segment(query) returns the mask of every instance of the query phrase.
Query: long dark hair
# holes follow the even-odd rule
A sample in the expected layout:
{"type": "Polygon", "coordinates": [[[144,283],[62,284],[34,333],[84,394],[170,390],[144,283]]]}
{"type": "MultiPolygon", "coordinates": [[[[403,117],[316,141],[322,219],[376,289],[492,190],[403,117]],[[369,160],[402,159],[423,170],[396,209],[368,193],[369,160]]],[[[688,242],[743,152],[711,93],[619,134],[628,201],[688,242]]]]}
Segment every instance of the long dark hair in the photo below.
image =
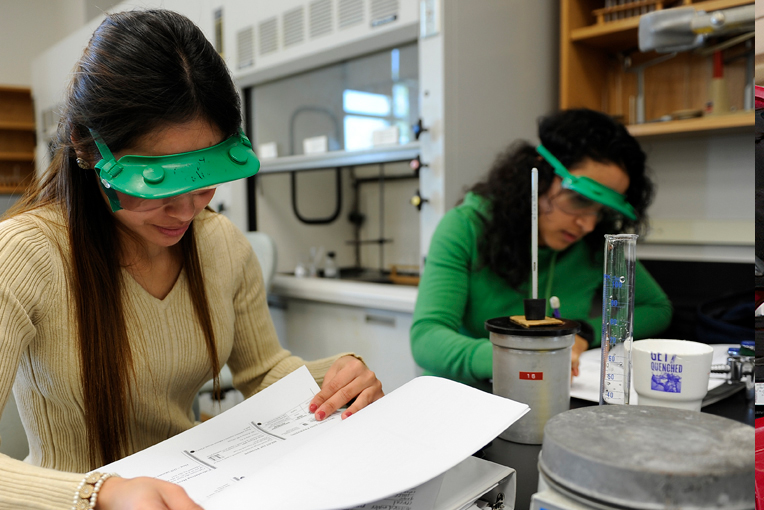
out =
{"type": "MultiPolygon", "coordinates": [[[[154,130],[168,125],[203,119],[216,126],[227,136],[237,132],[241,123],[240,98],[224,62],[199,29],[186,17],[167,10],[143,10],[108,15],[95,32],[75,69],[59,124],[54,154],[47,173],[9,213],[13,215],[50,204],[59,204],[65,212],[68,227],[71,262],[69,279],[77,320],[85,416],[91,467],[111,462],[130,453],[129,417],[131,412],[130,385],[134,376],[131,347],[126,332],[122,293],[123,285],[121,270],[124,236],[131,234],[113,215],[100,193],[96,172],[91,169],[80,169],[76,163],[76,151],[90,155],[93,162],[101,159],[88,128],[95,129],[114,153],[130,147],[141,137],[154,130]]],[[[215,388],[219,388],[218,374],[220,367],[209,308],[192,224],[180,242],[180,256],[191,290],[193,306],[205,337],[213,375],[215,388]]]]}
{"type": "MultiPolygon", "coordinates": [[[[554,180],[554,170],[536,151],[534,146],[522,140],[513,144],[496,159],[486,178],[469,190],[490,200],[490,217],[485,218],[485,233],[479,244],[481,264],[488,267],[515,289],[527,281],[531,264],[530,244],[531,240],[531,168],[536,167],[539,171],[539,195],[546,193],[554,180]]],[[[647,221],[645,212],[653,197],[653,185],[645,171],[645,155],[635,138],[630,135],[624,126],[602,113],[586,109],[570,109],[542,118],[539,123],[538,136],[542,144],[568,168],[574,168],[587,158],[602,163],[614,163],[627,173],[630,180],[625,196],[637,211],[637,220],[605,218],[582,240],[590,246],[593,257],[599,253],[605,233],[633,232],[640,233],[645,229],[647,221]]]]}

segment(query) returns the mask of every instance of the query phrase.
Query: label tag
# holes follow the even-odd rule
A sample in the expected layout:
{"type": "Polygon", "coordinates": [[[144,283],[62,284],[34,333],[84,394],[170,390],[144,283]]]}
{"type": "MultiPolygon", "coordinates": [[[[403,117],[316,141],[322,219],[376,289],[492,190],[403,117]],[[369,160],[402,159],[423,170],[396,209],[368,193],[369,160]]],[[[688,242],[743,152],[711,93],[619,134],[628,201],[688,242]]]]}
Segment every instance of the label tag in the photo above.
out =
{"type": "Polygon", "coordinates": [[[681,386],[682,380],[683,366],[677,359],[677,355],[673,355],[664,353],[651,352],[651,389],[655,391],[674,393],[681,393],[682,389],[681,386]]]}
{"type": "Polygon", "coordinates": [[[519,372],[519,379],[522,380],[543,380],[543,372],[519,372]]]}

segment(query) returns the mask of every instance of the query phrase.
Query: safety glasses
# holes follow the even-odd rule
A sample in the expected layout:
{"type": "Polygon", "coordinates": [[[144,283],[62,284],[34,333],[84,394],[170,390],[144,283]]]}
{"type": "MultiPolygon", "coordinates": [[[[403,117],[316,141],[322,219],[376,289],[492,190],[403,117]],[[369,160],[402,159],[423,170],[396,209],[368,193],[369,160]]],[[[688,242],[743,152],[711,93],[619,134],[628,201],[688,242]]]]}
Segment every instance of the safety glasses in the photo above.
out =
{"type": "Polygon", "coordinates": [[[158,199],[145,199],[125,194],[115,190],[114,193],[121,209],[136,212],[146,212],[158,209],[167,205],[175,203],[184,200],[211,200],[215,193],[215,190],[221,185],[214,185],[190,192],[166,198],[158,199]]]}
{"type": "Polygon", "coordinates": [[[550,198],[551,205],[567,214],[584,217],[596,217],[598,221],[604,218],[607,214],[608,210],[603,205],[588,198],[574,191],[564,188],[550,198]]]}
{"type": "Polygon", "coordinates": [[[598,203],[615,211],[632,220],[637,220],[636,212],[632,205],[626,201],[625,196],[606,186],[586,176],[579,176],[571,174],[563,164],[542,145],[538,145],[536,150],[554,169],[556,175],[560,177],[562,181],[561,185],[563,189],[570,190],[590,201],[598,203]]]}
{"type": "Polygon", "coordinates": [[[207,196],[211,198],[214,193],[214,188],[224,183],[255,175],[260,167],[260,163],[253,151],[251,142],[242,131],[214,146],[196,151],[164,156],[125,155],[116,160],[108,147],[96,131],[91,129],[91,133],[102,158],[95,166],[102,187],[108,199],[113,212],[123,209],[133,211],[148,211],[159,208],[183,197],[200,198],[207,196]]]}

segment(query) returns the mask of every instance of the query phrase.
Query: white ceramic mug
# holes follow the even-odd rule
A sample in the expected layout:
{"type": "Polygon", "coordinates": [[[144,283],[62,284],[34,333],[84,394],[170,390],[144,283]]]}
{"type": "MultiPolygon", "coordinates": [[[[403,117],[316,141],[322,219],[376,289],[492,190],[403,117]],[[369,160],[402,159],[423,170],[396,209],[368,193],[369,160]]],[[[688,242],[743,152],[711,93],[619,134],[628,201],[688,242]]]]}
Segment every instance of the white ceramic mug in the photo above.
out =
{"type": "Polygon", "coordinates": [[[667,339],[647,339],[632,342],[633,385],[638,396],[638,404],[678,408],[689,410],[700,411],[703,399],[707,392],[714,349],[709,345],[691,341],[667,339]]]}

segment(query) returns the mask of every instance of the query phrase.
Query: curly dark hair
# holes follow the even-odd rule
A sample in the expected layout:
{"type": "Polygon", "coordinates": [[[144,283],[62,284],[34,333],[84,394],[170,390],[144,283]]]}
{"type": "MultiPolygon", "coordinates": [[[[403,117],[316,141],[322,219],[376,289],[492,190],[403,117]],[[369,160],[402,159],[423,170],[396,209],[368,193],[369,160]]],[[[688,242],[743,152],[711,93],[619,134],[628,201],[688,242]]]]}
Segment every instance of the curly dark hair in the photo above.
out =
{"type": "MultiPolygon", "coordinates": [[[[605,114],[587,109],[569,109],[541,118],[539,122],[538,136],[542,144],[568,169],[573,169],[587,159],[602,163],[612,163],[623,169],[630,178],[626,198],[636,211],[637,220],[607,216],[583,239],[590,247],[593,259],[599,254],[605,233],[642,233],[647,226],[646,210],[651,202],[654,186],[646,174],[645,155],[636,139],[630,135],[624,126],[605,114]]],[[[490,217],[485,219],[485,234],[479,243],[481,266],[487,266],[515,289],[527,280],[531,266],[531,168],[536,167],[539,172],[539,196],[547,192],[555,176],[553,167],[539,156],[534,146],[526,141],[517,141],[496,159],[486,178],[468,190],[490,200],[490,217]]]]}

